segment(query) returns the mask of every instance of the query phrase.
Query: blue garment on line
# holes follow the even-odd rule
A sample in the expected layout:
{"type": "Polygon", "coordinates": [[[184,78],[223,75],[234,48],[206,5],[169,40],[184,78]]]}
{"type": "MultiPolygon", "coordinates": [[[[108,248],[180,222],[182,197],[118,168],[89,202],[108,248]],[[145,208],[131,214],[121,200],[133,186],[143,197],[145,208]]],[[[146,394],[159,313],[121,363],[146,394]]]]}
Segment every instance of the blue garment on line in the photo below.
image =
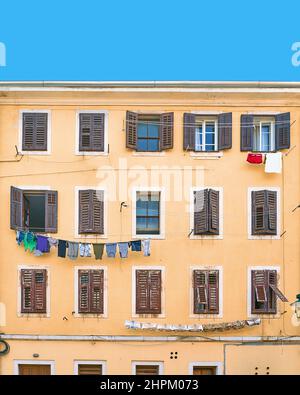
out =
{"type": "Polygon", "coordinates": [[[141,251],[141,240],[135,240],[137,241],[131,241],[130,243],[132,252],[133,251],[141,251]]]}
{"type": "Polygon", "coordinates": [[[118,244],[120,256],[122,258],[127,258],[128,256],[128,242],[119,242],[118,244]]]}
{"type": "Polygon", "coordinates": [[[108,243],[104,246],[106,246],[106,252],[108,257],[113,258],[114,258],[116,254],[117,244],[115,243],[108,243]]]}

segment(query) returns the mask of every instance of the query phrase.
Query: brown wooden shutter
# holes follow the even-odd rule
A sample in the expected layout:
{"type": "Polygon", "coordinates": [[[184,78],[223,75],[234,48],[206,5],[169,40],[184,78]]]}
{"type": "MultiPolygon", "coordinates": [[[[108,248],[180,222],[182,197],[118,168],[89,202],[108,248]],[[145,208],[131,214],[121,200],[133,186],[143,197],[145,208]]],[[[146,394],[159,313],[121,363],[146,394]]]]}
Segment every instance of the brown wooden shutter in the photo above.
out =
{"type": "Polygon", "coordinates": [[[219,314],[219,271],[213,270],[214,271],[206,270],[194,270],[193,276],[194,294],[194,314],[219,314]]]}
{"type": "Polygon", "coordinates": [[[89,281],[89,271],[87,270],[79,270],[78,273],[78,312],[81,313],[88,313],[89,311],[90,290],[89,281]]]}
{"type": "Polygon", "coordinates": [[[159,375],[159,365],[136,365],[136,375],[159,375]]]}
{"type": "Polygon", "coordinates": [[[56,191],[46,191],[45,194],[45,232],[51,233],[55,233],[57,232],[58,212],[58,192],[56,191]]]}
{"type": "Polygon", "coordinates": [[[195,144],[196,124],[196,115],[191,113],[184,113],[184,119],[183,140],[183,149],[187,151],[194,151],[195,149],[195,144]]]}
{"type": "Polygon", "coordinates": [[[47,151],[47,139],[48,117],[48,113],[23,113],[23,122],[22,145],[22,149],[26,151],[26,150],[33,151],[47,151]]]}
{"type": "Polygon", "coordinates": [[[95,234],[103,234],[104,232],[104,191],[103,191],[96,190],[92,191],[92,222],[93,220],[92,227],[92,232],[95,234]]]}
{"type": "Polygon", "coordinates": [[[161,314],[161,270],[136,270],[136,314],[161,314]]]}
{"type": "Polygon", "coordinates": [[[277,272],[276,270],[271,270],[273,271],[269,271],[269,286],[274,293],[280,300],[284,302],[288,302],[288,300],[284,294],[278,289],[277,272]]]}
{"type": "Polygon", "coordinates": [[[173,137],[174,131],[173,133],[174,125],[174,114],[175,113],[171,112],[169,113],[165,113],[160,115],[160,150],[165,150],[174,148],[173,147],[173,137]]]}
{"type": "Polygon", "coordinates": [[[214,190],[210,189],[209,192],[209,233],[212,234],[218,235],[219,233],[219,191],[214,190]]]}
{"type": "Polygon", "coordinates": [[[291,148],[290,147],[290,114],[289,112],[287,113],[277,114],[275,117],[276,126],[275,127],[275,144],[276,150],[285,149],[291,148]]]}
{"type": "Polygon", "coordinates": [[[241,151],[252,151],[253,149],[253,141],[254,123],[254,119],[253,115],[241,115],[241,137],[240,135],[241,141],[241,151]]]}
{"type": "Polygon", "coordinates": [[[90,312],[92,313],[103,314],[104,312],[104,271],[102,270],[91,270],[89,271],[90,281],[90,312]]]}
{"type": "Polygon", "coordinates": [[[232,148],[232,113],[223,113],[218,115],[218,150],[221,150],[228,149],[232,148]]]}
{"type": "Polygon", "coordinates": [[[208,274],[208,311],[209,313],[218,314],[219,312],[219,272],[217,271],[209,271],[208,274]]]}
{"type": "Polygon", "coordinates": [[[87,151],[104,152],[104,132],[105,118],[105,114],[101,113],[83,113],[79,115],[79,123],[80,121],[79,129],[79,151],[87,151]]]}
{"type": "Polygon", "coordinates": [[[194,314],[199,314],[205,312],[207,309],[208,302],[207,293],[208,289],[207,291],[206,275],[204,271],[200,270],[194,270],[193,273],[193,285],[194,301],[193,306],[194,304],[194,314]]]}
{"type": "Polygon", "coordinates": [[[103,373],[102,369],[102,365],[96,364],[79,364],[78,367],[78,375],[102,375],[103,373]]]}
{"type": "Polygon", "coordinates": [[[269,294],[268,289],[268,271],[264,270],[253,270],[251,274],[252,278],[252,286],[251,293],[252,297],[251,310],[252,313],[268,313],[268,298],[269,294]]]}
{"type": "Polygon", "coordinates": [[[87,233],[92,231],[91,223],[90,218],[90,190],[80,190],[79,193],[79,233],[87,233]]]}
{"type": "Polygon", "coordinates": [[[277,235],[277,191],[260,190],[262,191],[252,191],[252,235],[277,235]]]}
{"type": "Polygon", "coordinates": [[[34,277],[33,279],[34,271],[32,270],[28,270],[22,269],[21,272],[21,313],[30,313],[34,311],[34,277]]]}
{"type": "Polygon", "coordinates": [[[21,313],[46,313],[46,292],[47,278],[47,274],[46,270],[21,269],[21,286],[22,290],[21,297],[21,313]]]}
{"type": "Polygon", "coordinates": [[[194,194],[194,233],[195,235],[199,235],[207,233],[209,230],[209,196],[208,189],[204,189],[206,190],[195,191],[194,194]]]}
{"type": "Polygon", "coordinates": [[[137,145],[137,132],[138,114],[127,110],[126,115],[126,147],[132,149],[136,149],[137,145]]]}
{"type": "Polygon", "coordinates": [[[96,190],[79,190],[79,228],[78,232],[81,234],[83,233],[104,234],[104,192],[96,190]]]}
{"type": "Polygon", "coordinates": [[[34,282],[35,290],[34,295],[35,301],[35,312],[38,313],[46,313],[46,290],[47,274],[46,270],[36,270],[34,271],[35,283],[34,282]]]}
{"type": "Polygon", "coordinates": [[[23,190],[11,186],[10,195],[10,228],[12,229],[19,230],[23,229],[23,190]]]}
{"type": "Polygon", "coordinates": [[[277,233],[277,192],[275,191],[266,191],[267,208],[268,220],[268,234],[276,235],[277,233]]]}

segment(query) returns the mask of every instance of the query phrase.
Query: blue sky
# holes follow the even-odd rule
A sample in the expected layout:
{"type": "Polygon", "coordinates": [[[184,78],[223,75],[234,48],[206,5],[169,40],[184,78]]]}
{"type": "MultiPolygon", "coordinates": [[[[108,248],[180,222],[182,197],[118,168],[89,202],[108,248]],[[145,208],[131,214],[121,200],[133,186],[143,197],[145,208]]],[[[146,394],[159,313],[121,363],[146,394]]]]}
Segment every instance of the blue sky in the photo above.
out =
{"type": "Polygon", "coordinates": [[[294,42],[300,42],[300,2],[288,0],[282,1],[257,0],[247,1],[155,0],[110,0],[36,1],[32,0],[20,1],[1,1],[0,10],[0,41],[6,46],[6,67],[0,67],[0,80],[273,80],[298,81],[300,77],[300,68],[292,65],[291,58],[293,54],[291,47],[294,42]]]}

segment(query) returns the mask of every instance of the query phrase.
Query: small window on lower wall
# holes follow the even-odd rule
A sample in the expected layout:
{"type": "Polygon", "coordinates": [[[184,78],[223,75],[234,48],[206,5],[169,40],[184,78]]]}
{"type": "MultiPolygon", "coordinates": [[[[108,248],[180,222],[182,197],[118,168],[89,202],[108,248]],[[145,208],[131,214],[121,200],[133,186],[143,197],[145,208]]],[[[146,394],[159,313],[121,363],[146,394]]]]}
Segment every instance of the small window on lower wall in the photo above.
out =
{"type": "Polygon", "coordinates": [[[217,374],[216,370],[217,372],[216,366],[193,366],[193,375],[215,375],[217,374]]]}
{"type": "Polygon", "coordinates": [[[83,314],[104,314],[104,270],[87,270],[80,269],[78,272],[78,313],[83,314]]]}
{"type": "Polygon", "coordinates": [[[162,373],[162,362],[134,362],[133,365],[133,374],[136,375],[161,375],[162,373]]]}
{"type": "Polygon", "coordinates": [[[95,364],[78,364],[78,375],[102,375],[103,373],[103,368],[101,363],[101,365],[95,364]]]}
{"type": "Polygon", "coordinates": [[[19,364],[18,367],[18,374],[21,375],[51,375],[51,365],[45,364],[19,364]]]}

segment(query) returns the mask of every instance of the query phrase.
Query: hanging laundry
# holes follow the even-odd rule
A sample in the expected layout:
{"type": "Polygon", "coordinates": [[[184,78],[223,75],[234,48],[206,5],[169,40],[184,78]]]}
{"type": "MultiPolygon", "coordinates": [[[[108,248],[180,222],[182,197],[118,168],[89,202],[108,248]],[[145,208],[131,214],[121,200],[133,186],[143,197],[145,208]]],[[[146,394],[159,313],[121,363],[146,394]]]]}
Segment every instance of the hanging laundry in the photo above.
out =
{"type": "Polygon", "coordinates": [[[98,244],[93,244],[93,248],[96,261],[97,260],[102,259],[104,247],[104,244],[100,244],[100,243],[98,244]]]}
{"type": "Polygon", "coordinates": [[[37,238],[37,243],[36,250],[40,251],[42,253],[46,253],[50,252],[50,246],[48,240],[48,238],[44,236],[38,235],[37,238]]]}
{"type": "Polygon", "coordinates": [[[76,260],[78,256],[79,246],[80,245],[76,242],[72,242],[68,241],[68,257],[72,260],[76,260]]]}
{"type": "Polygon", "coordinates": [[[120,256],[122,258],[127,258],[128,256],[128,242],[119,242],[118,244],[120,256]]]}
{"type": "Polygon", "coordinates": [[[248,162],[252,164],[262,164],[263,162],[263,156],[262,154],[258,154],[248,153],[247,159],[247,163],[248,162]]]}
{"type": "Polygon", "coordinates": [[[142,247],[144,254],[144,256],[150,256],[150,239],[145,239],[147,240],[142,240],[142,247]]]}
{"type": "Polygon", "coordinates": [[[67,241],[63,240],[59,240],[58,243],[58,257],[64,258],[66,257],[66,253],[67,241]]]}
{"type": "Polygon", "coordinates": [[[20,245],[21,245],[23,241],[25,236],[25,232],[23,231],[17,231],[16,236],[16,240],[19,246],[20,245]]]}
{"type": "Polygon", "coordinates": [[[116,254],[117,243],[106,243],[106,252],[108,257],[110,258],[114,258],[116,254]]]}
{"type": "Polygon", "coordinates": [[[50,248],[53,247],[57,247],[58,245],[58,240],[54,238],[50,237],[48,237],[48,242],[50,246],[50,248]]]}
{"type": "Polygon", "coordinates": [[[44,254],[42,252],[37,249],[36,248],[33,252],[33,255],[37,257],[41,256],[44,254]]]}
{"type": "Polygon", "coordinates": [[[92,245],[89,243],[80,243],[79,246],[80,256],[83,257],[91,257],[91,255],[92,245]]]}
{"type": "Polygon", "coordinates": [[[267,153],[266,155],[265,168],[265,172],[268,173],[281,173],[282,171],[282,153],[280,152],[276,152],[278,153],[267,153]]]}
{"type": "Polygon", "coordinates": [[[25,233],[25,236],[23,241],[25,250],[26,252],[28,248],[32,253],[36,248],[36,243],[37,245],[36,237],[33,233],[29,232],[25,233]]]}
{"type": "Polygon", "coordinates": [[[132,251],[141,251],[141,240],[137,240],[129,242],[129,244],[131,248],[132,251]]]}

